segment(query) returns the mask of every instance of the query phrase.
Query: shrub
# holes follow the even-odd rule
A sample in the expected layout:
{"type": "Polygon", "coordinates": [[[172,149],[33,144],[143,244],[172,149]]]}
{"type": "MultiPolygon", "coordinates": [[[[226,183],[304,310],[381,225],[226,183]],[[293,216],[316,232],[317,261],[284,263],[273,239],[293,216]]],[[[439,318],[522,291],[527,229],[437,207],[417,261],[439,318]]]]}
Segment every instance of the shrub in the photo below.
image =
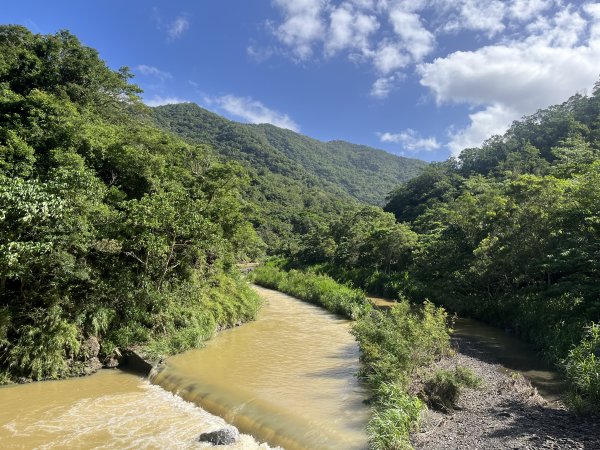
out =
{"type": "Polygon", "coordinates": [[[449,334],[446,311],[427,302],[422,306],[410,305],[407,300],[402,300],[387,313],[377,310],[373,310],[359,318],[351,330],[360,345],[362,364],[361,375],[370,385],[374,393],[375,412],[367,427],[371,449],[401,450],[411,448],[408,434],[418,428],[422,412],[425,406],[419,398],[408,393],[409,384],[419,369],[429,364],[449,351],[449,334]]]}
{"type": "Polygon", "coordinates": [[[359,343],[361,350],[361,359],[364,364],[362,373],[372,384],[377,385],[382,382],[395,382],[400,381],[406,385],[417,368],[426,366],[449,351],[449,330],[447,324],[447,313],[441,308],[437,308],[427,301],[422,307],[413,308],[406,300],[402,300],[391,309],[389,313],[374,310],[357,321],[352,331],[359,343]]]}
{"type": "Polygon", "coordinates": [[[571,383],[572,389],[570,397],[570,402],[574,409],[580,412],[588,412],[600,410],[600,324],[592,323],[587,327],[584,336],[580,343],[572,348],[564,362],[564,366],[567,377],[571,383]]]}
{"type": "Polygon", "coordinates": [[[392,397],[377,409],[368,423],[367,430],[369,437],[370,448],[374,450],[402,450],[412,448],[408,437],[410,432],[418,428],[424,405],[417,397],[411,396],[400,390],[392,397]]]}
{"type": "Polygon", "coordinates": [[[9,348],[4,362],[14,373],[36,380],[63,377],[68,371],[67,361],[78,354],[80,347],[78,329],[74,324],[68,322],[62,318],[63,312],[59,306],[55,305],[47,309],[35,309],[28,314],[31,322],[22,327],[18,341],[9,348]]]}

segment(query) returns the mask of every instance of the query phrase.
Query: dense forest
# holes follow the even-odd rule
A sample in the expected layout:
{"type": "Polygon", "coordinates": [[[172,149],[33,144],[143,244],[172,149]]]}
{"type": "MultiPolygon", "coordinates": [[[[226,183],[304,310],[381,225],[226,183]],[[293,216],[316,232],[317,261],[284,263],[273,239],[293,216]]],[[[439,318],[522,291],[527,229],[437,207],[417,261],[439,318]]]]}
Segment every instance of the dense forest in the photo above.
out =
{"type": "Polygon", "coordinates": [[[270,253],[297,250],[299,238],[315,225],[351,209],[353,204],[364,203],[383,205],[387,194],[399,184],[419,174],[425,165],[422,161],[394,156],[381,150],[340,141],[321,142],[291,131],[266,124],[255,125],[232,122],[191,103],[153,107],[153,118],[159,126],[195,144],[208,144],[222,157],[242,163],[247,170],[251,181],[244,191],[244,198],[256,206],[249,218],[268,247],[270,253]]]}
{"type": "Polygon", "coordinates": [[[43,379],[88,372],[101,342],[100,359],[118,356],[119,349],[141,344],[154,353],[170,353],[198,345],[218,328],[254,317],[260,301],[236,272],[235,263],[255,251],[259,239],[245,216],[249,207],[239,194],[249,177],[238,163],[220,161],[206,145],[190,145],[137,119],[146,114],[127,70],[111,71],[93,49],[85,47],[69,32],[38,36],[19,26],[1,26],[0,37],[0,379],[43,379]]]}
{"type": "Polygon", "coordinates": [[[416,302],[428,299],[455,312],[479,318],[507,329],[537,346],[549,360],[561,368],[573,384],[572,404],[581,410],[597,409],[600,399],[600,304],[598,283],[600,270],[600,82],[590,95],[575,95],[563,104],[548,108],[513,124],[503,136],[492,137],[480,148],[466,149],[456,158],[428,166],[422,174],[400,186],[391,193],[384,208],[363,207],[310,229],[298,252],[289,256],[288,266],[312,266],[312,270],[326,273],[372,292],[392,296],[403,295],[416,302]]]}

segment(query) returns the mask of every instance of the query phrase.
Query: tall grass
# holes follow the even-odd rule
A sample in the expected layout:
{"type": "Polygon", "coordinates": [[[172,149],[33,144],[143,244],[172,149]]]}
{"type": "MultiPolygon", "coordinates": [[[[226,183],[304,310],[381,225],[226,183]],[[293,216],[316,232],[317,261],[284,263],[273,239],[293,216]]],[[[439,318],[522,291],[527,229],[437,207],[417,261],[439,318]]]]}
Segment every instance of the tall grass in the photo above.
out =
{"type": "Polygon", "coordinates": [[[592,323],[586,328],[585,335],[579,344],[570,350],[568,356],[563,362],[566,374],[571,384],[571,393],[569,399],[570,406],[576,411],[582,413],[597,412],[600,408],[600,324],[592,323]]]}
{"type": "Polygon", "coordinates": [[[416,307],[405,300],[400,300],[388,313],[376,310],[372,310],[355,322],[352,332],[360,345],[362,367],[360,375],[370,386],[374,395],[374,413],[368,425],[370,448],[374,450],[398,450],[411,448],[409,437],[409,433],[417,429],[426,405],[416,394],[411,392],[411,383],[419,376],[418,372],[449,352],[450,347],[449,330],[447,323],[447,312],[426,301],[422,307],[416,307]]]}
{"type": "Polygon", "coordinates": [[[285,271],[279,268],[267,265],[256,269],[251,276],[254,282],[265,287],[276,289],[302,299],[322,306],[329,310],[346,316],[355,320],[352,331],[360,347],[362,367],[359,375],[371,388],[374,411],[367,428],[371,450],[402,450],[411,448],[409,433],[417,429],[426,406],[416,393],[410,393],[411,384],[421,370],[448,352],[450,347],[447,312],[429,302],[416,306],[403,299],[388,312],[374,310],[368,305],[364,292],[338,283],[329,276],[295,270],[285,271]]]}
{"type": "Polygon", "coordinates": [[[301,299],[321,306],[334,313],[339,314],[351,319],[356,319],[365,314],[370,307],[364,292],[338,283],[329,276],[292,270],[287,272],[272,266],[263,266],[258,268],[251,274],[251,278],[255,283],[265,287],[275,289],[301,299]]]}

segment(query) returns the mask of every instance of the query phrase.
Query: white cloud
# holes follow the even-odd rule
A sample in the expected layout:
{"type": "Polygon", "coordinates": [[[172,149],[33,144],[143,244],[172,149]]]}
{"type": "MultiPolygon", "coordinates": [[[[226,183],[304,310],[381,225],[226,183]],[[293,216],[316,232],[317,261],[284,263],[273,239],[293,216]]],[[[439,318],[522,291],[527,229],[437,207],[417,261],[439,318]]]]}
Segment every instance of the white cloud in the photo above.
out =
{"type": "Polygon", "coordinates": [[[513,18],[520,21],[526,21],[535,17],[544,11],[548,10],[554,4],[554,0],[514,0],[508,9],[508,14],[513,18]]]}
{"type": "Polygon", "coordinates": [[[400,45],[391,42],[383,41],[380,46],[373,54],[373,61],[375,67],[379,73],[385,75],[402,68],[408,65],[411,61],[410,57],[405,53],[400,45]]]}
{"type": "Polygon", "coordinates": [[[184,16],[179,16],[172,22],[168,25],[167,29],[167,33],[170,40],[174,40],[182,36],[184,32],[188,30],[190,26],[189,20],[184,16]]]}
{"type": "Polygon", "coordinates": [[[580,15],[567,9],[546,21],[544,27],[537,27],[531,35],[522,40],[486,46],[473,51],[463,52],[459,51],[420,66],[421,84],[430,89],[439,104],[446,102],[466,104],[482,108],[479,112],[470,115],[471,123],[468,127],[452,134],[449,146],[455,154],[463,147],[470,147],[479,145],[492,134],[504,132],[512,122],[539,109],[564,101],[576,92],[593,85],[599,74],[598,62],[600,58],[600,40],[593,38],[582,44],[581,39],[585,33],[587,25],[580,15]]]}
{"type": "Polygon", "coordinates": [[[135,69],[143,75],[149,76],[153,76],[158,78],[162,81],[173,78],[169,72],[163,71],[154,66],[142,65],[138,65],[135,69]]]}
{"type": "Polygon", "coordinates": [[[231,95],[226,95],[212,100],[214,102],[225,111],[248,122],[257,124],[264,123],[268,123],[282,128],[286,128],[295,131],[299,131],[299,126],[287,115],[271,109],[267,107],[260,102],[249,97],[239,97],[231,95]]]}
{"type": "Polygon", "coordinates": [[[386,98],[393,89],[396,81],[396,77],[392,75],[388,77],[380,77],[374,82],[370,93],[372,97],[379,98],[386,98]]]}
{"type": "Polygon", "coordinates": [[[276,28],[275,33],[278,38],[285,44],[292,49],[294,56],[301,60],[305,60],[311,56],[313,51],[312,46],[313,42],[324,37],[326,29],[321,16],[325,6],[325,0],[274,0],[275,4],[280,7],[284,14],[284,21],[276,28]]]}
{"type": "Polygon", "coordinates": [[[330,14],[330,22],[328,34],[325,44],[325,51],[327,55],[332,55],[341,50],[348,49],[357,49],[364,53],[368,53],[369,49],[369,36],[379,28],[379,23],[374,15],[367,15],[353,9],[351,5],[344,3],[339,8],[334,8],[330,14]]]}
{"type": "Polygon", "coordinates": [[[413,152],[416,151],[432,151],[441,148],[441,145],[435,137],[422,138],[415,130],[409,128],[399,133],[391,133],[387,132],[383,133],[377,133],[381,142],[385,142],[401,144],[405,150],[413,152]]]}
{"type": "MultiPolygon", "coordinates": [[[[600,2],[576,2],[572,0],[272,0],[282,12],[282,19],[271,26],[280,45],[302,62],[322,56],[346,58],[358,64],[368,64],[372,67],[374,80],[369,93],[376,99],[386,98],[402,76],[414,70],[422,86],[429,91],[440,107],[447,103],[463,104],[469,107],[470,124],[462,130],[452,129],[448,146],[456,154],[463,147],[477,146],[493,134],[503,132],[513,121],[544,107],[564,101],[572,94],[592,86],[600,73],[600,2]],[[460,33],[460,38],[446,37],[460,33]]],[[[388,138],[404,136],[407,143],[411,133],[407,132],[380,135],[388,138]]]]}
{"type": "Polygon", "coordinates": [[[435,39],[432,33],[425,29],[421,22],[419,15],[414,13],[409,13],[399,9],[393,9],[390,13],[389,17],[395,32],[401,39],[406,50],[411,54],[415,61],[419,61],[433,50],[435,46],[435,39]]]}
{"type": "Polygon", "coordinates": [[[164,97],[156,95],[149,99],[144,99],[144,103],[148,106],[152,107],[165,105],[170,104],[188,103],[190,101],[188,100],[176,97],[164,97]]]}
{"type": "Polygon", "coordinates": [[[519,112],[501,104],[495,104],[486,107],[482,110],[469,115],[470,125],[463,129],[449,133],[450,141],[448,145],[453,155],[458,155],[463,149],[477,147],[492,136],[500,134],[506,131],[508,125],[521,116],[519,112]]]}

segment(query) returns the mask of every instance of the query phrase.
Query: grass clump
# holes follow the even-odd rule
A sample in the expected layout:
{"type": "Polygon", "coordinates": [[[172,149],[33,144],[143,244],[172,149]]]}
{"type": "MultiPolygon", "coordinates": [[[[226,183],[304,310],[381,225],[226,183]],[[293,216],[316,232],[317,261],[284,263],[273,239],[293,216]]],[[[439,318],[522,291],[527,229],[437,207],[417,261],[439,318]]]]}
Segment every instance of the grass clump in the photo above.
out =
{"type": "Polygon", "coordinates": [[[571,391],[568,398],[571,408],[580,413],[586,413],[598,411],[600,406],[600,324],[592,323],[586,329],[584,336],[580,343],[572,348],[569,352],[568,356],[564,361],[565,372],[571,384],[571,391]]]}
{"type": "Polygon", "coordinates": [[[251,278],[255,283],[268,288],[276,289],[283,292],[311,303],[319,305],[334,313],[342,315],[348,318],[355,319],[365,314],[370,309],[369,304],[363,291],[340,284],[328,276],[294,270],[287,272],[272,266],[264,266],[258,268],[251,274],[251,278]]]}
{"type": "Polygon", "coordinates": [[[418,397],[408,394],[400,383],[380,383],[375,393],[375,411],[368,424],[367,429],[370,440],[370,448],[374,450],[399,450],[410,449],[409,433],[417,429],[419,425],[425,405],[418,397]]]}
{"type": "Polygon", "coordinates": [[[356,321],[352,331],[360,346],[362,367],[361,376],[370,386],[374,394],[374,414],[368,425],[370,448],[374,450],[398,450],[411,448],[409,433],[417,429],[426,404],[415,395],[410,393],[410,386],[420,369],[427,366],[450,351],[449,330],[446,311],[427,302],[417,307],[402,299],[389,313],[373,310],[356,321]]]}
{"type": "Polygon", "coordinates": [[[459,396],[463,388],[479,388],[482,384],[482,380],[473,373],[470,369],[463,367],[457,367],[453,370],[438,369],[433,376],[426,381],[424,385],[422,394],[427,404],[436,409],[444,411],[449,411],[455,408],[459,396]]]}

